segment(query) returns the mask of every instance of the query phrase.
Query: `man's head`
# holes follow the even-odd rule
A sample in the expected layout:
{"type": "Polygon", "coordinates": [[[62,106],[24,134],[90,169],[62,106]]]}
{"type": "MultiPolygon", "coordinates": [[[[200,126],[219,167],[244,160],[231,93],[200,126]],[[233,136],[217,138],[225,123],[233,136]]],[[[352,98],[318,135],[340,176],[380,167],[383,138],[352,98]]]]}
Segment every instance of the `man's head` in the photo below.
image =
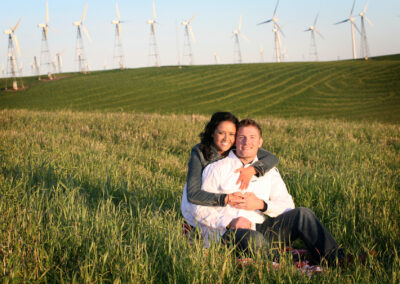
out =
{"type": "Polygon", "coordinates": [[[257,155],[258,148],[260,148],[263,142],[262,137],[262,131],[259,125],[253,120],[247,118],[239,122],[236,138],[236,154],[240,160],[244,163],[248,163],[254,160],[257,155]]]}

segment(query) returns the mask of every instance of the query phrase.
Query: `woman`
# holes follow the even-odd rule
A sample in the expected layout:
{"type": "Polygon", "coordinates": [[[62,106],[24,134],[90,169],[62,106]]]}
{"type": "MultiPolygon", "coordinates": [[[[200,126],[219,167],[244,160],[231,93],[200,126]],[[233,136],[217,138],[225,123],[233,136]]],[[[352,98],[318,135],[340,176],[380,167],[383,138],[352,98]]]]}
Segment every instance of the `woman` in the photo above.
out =
{"type": "MultiPolygon", "coordinates": [[[[200,134],[201,142],[192,148],[191,156],[189,161],[187,182],[183,191],[181,207],[182,213],[186,220],[193,224],[195,220],[191,220],[191,204],[210,206],[225,206],[229,200],[234,198],[233,194],[222,194],[212,193],[201,190],[202,176],[203,169],[209,164],[227,156],[230,150],[234,145],[238,119],[232,114],[228,112],[217,112],[212,115],[211,119],[205,127],[204,131],[200,134]]],[[[263,175],[277,165],[278,161],[277,157],[267,151],[260,149],[257,154],[258,160],[251,167],[237,169],[236,172],[241,172],[237,182],[240,189],[245,189],[248,187],[250,180],[253,175],[263,175]]]]}

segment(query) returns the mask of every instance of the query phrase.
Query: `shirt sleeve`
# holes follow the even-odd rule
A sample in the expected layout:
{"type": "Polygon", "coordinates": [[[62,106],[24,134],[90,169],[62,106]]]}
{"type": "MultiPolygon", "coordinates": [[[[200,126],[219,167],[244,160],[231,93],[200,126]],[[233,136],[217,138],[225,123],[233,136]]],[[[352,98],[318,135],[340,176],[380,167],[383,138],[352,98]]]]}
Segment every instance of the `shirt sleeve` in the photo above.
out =
{"type": "Polygon", "coordinates": [[[268,209],[264,213],[271,217],[275,217],[281,214],[294,208],[294,203],[291,195],[289,194],[285,184],[280,175],[278,170],[275,168],[270,171],[272,180],[271,181],[271,189],[268,202],[267,200],[268,209]]]}
{"type": "Polygon", "coordinates": [[[278,162],[278,158],[276,156],[269,152],[261,148],[259,148],[257,154],[258,161],[252,164],[257,173],[257,176],[262,176],[276,166],[277,166],[278,162]]]}
{"type": "Polygon", "coordinates": [[[187,189],[187,199],[190,203],[198,205],[211,206],[224,206],[226,194],[211,193],[201,190],[202,182],[202,175],[203,167],[200,158],[199,148],[195,146],[192,150],[191,155],[188,166],[187,189]]]}

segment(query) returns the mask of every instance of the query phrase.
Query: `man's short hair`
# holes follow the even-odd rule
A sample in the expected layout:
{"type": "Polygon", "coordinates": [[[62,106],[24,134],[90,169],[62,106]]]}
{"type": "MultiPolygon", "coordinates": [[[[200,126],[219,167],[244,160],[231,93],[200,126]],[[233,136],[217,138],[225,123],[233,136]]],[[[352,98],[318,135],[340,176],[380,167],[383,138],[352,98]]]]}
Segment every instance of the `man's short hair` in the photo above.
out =
{"type": "Polygon", "coordinates": [[[261,128],[258,123],[254,120],[249,118],[245,118],[240,121],[238,126],[238,130],[242,127],[252,126],[256,128],[259,132],[260,137],[262,137],[262,132],[261,128]]]}

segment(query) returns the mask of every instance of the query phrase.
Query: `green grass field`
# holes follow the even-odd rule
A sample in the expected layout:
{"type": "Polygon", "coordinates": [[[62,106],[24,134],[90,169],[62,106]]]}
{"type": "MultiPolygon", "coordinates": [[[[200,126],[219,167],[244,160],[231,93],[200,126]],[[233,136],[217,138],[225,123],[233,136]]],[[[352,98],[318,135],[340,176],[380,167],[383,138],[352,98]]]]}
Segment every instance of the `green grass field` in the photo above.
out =
{"type": "Polygon", "coordinates": [[[34,78],[24,78],[27,90],[15,92],[4,91],[5,79],[0,79],[0,279],[4,283],[19,282],[208,283],[318,283],[322,282],[351,283],[398,283],[400,279],[400,110],[400,55],[394,55],[365,61],[232,65],[150,68],[96,72],[86,75],[65,73],[66,78],[48,82],[38,81],[34,78]],[[264,131],[264,147],[278,156],[280,172],[297,206],[309,207],[314,211],[348,253],[357,254],[373,249],[379,253],[364,264],[357,263],[347,270],[325,268],[325,273],[310,278],[297,272],[288,257],[282,256],[280,270],[273,270],[265,254],[256,255],[254,265],[239,270],[230,250],[217,244],[206,250],[199,239],[191,246],[181,231],[180,199],[186,178],[190,148],[199,141],[198,136],[213,111],[230,110],[242,118],[248,116],[257,118],[264,131]]]}
{"type": "MultiPolygon", "coordinates": [[[[0,91],[0,109],[65,110],[115,112],[138,112],[168,114],[210,114],[217,110],[228,109],[240,116],[293,118],[306,117],[315,119],[324,118],[337,118],[351,120],[362,120],[400,123],[400,54],[368,60],[308,63],[254,64],[204,66],[185,67],[180,69],[176,67],[148,68],[94,72],[88,75],[74,74],[67,74],[68,78],[50,82],[40,82],[33,78],[24,78],[28,90],[17,92],[0,91]]],[[[0,87],[4,90],[5,82],[3,78],[0,82],[0,87]]]]}
{"type": "Polygon", "coordinates": [[[297,206],[311,207],[348,253],[358,254],[374,247],[378,254],[364,265],[358,263],[348,270],[328,269],[321,275],[316,275],[311,278],[297,273],[288,260],[283,259],[281,267],[277,272],[270,268],[264,254],[257,256],[255,265],[239,270],[235,264],[235,259],[228,250],[217,245],[205,251],[197,241],[192,248],[181,232],[180,197],[185,180],[190,149],[198,140],[198,135],[209,116],[74,112],[68,111],[53,112],[18,110],[2,110],[0,114],[0,254],[1,264],[0,277],[3,282],[95,282],[204,283],[296,282],[397,283],[400,279],[400,213],[399,204],[400,125],[365,122],[347,122],[336,120],[287,119],[273,118],[260,120],[264,133],[264,146],[280,158],[280,171],[297,206]]]}

